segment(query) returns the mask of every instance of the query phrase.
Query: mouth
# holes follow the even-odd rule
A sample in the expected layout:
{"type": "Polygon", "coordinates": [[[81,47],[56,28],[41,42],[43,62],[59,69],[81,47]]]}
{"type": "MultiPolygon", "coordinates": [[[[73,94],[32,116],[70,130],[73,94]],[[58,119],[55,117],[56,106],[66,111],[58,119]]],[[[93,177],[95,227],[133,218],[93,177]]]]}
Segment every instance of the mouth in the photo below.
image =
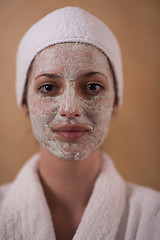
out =
{"type": "Polygon", "coordinates": [[[85,136],[86,135],[90,132],[91,132],[91,127],[80,125],[63,125],[59,126],[53,126],[55,127],[51,128],[52,132],[58,136],[61,140],[66,140],[71,141],[78,140],[85,136]]]}

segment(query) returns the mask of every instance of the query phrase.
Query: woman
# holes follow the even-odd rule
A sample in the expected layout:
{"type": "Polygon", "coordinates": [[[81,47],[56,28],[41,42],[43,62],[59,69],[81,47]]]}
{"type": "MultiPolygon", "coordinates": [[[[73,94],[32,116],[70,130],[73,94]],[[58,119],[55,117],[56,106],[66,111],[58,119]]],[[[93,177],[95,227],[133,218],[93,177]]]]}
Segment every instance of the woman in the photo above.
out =
{"type": "Polygon", "coordinates": [[[82,9],[72,7],[68,7],[51,13],[32,26],[23,38],[18,51],[17,60],[17,79],[16,84],[18,104],[30,119],[34,135],[40,146],[39,154],[32,157],[22,169],[13,183],[0,187],[0,239],[26,239],[43,239],[47,240],[54,239],[62,240],[77,239],[127,239],[158,239],[160,235],[160,194],[155,191],[124,182],[117,172],[108,156],[100,152],[100,146],[107,135],[111,119],[122,102],[122,81],[121,58],[118,44],[113,34],[102,22],[82,9]]]}

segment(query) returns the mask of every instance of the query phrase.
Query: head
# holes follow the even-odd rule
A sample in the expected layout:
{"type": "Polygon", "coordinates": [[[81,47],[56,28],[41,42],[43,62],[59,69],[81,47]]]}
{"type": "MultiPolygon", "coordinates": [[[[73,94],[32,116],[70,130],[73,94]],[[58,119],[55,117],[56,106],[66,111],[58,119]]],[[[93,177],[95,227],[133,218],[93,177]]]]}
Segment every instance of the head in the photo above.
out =
{"type": "Polygon", "coordinates": [[[23,110],[29,113],[30,118],[34,135],[42,147],[58,157],[69,159],[82,160],[87,157],[101,145],[108,132],[111,117],[116,108],[115,99],[115,91],[112,71],[105,55],[98,49],[91,45],[71,43],[64,43],[55,45],[48,48],[39,53],[33,62],[29,73],[26,94],[26,98],[23,105],[23,110]],[[68,130],[72,130],[72,133],[67,133],[68,130]]]}
{"type": "MultiPolygon", "coordinates": [[[[33,46],[34,50],[29,49],[29,53],[23,48],[31,37],[31,33],[35,33],[41,24],[37,23],[38,27],[33,26],[22,42],[19,49],[17,65],[18,73],[17,79],[19,79],[25,68],[25,80],[23,84],[23,89],[21,83],[21,91],[19,91],[17,83],[17,93],[21,92],[21,97],[18,93],[18,100],[24,112],[29,113],[34,135],[42,147],[54,155],[62,158],[78,160],[83,160],[98,148],[102,143],[108,132],[111,117],[117,110],[120,103],[121,89],[121,84],[117,81],[117,77],[119,66],[115,72],[116,61],[112,63],[116,56],[115,51],[118,42],[111,41],[112,34],[109,32],[109,41],[116,47],[110,50],[107,56],[105,47],[97,47],[97,45],[102,46],[103,40],[102,38],[99,39],[94,36],[91,29],[92,34],[88,34],[88,38],[81,42],[80,40],[81,36],[75,41],[71,40],[71,36],[68,36],[67,41],[60,39],[57,44],[53,38],[52,43],[44,45],[39,43],[41,39],[33,46]],[[24,51],[28,54],[28,61],[24,61],[24,67],[20,61],[25,56],[24,51]],[[95,44],[92,43],[95,37],[95,44]],[[112,56],[111,59],[108,55],[112,56]]],[[[85,15],[95,21],[100,21],[91,15],[80,9],[74,8],[66,8],[68,13],[71,11],[76,12],[79,17],[83,14],[83,22],[85,15]]],[[[71,21],[70,28],[70,35],[74,35],[75,27],[71,21]]],[[[98,23],[102,28],[104,27],[102,22],[98,23]]],[[[47,22],[42,19],[41,23],[47,22]]],[[[65,38],[63,33],[61,38],[65,38]]],[[[85,27],[83,24],[83,31],[85,27]]],[[[55,36],[55,31],[53,37],[55,36]]]]}

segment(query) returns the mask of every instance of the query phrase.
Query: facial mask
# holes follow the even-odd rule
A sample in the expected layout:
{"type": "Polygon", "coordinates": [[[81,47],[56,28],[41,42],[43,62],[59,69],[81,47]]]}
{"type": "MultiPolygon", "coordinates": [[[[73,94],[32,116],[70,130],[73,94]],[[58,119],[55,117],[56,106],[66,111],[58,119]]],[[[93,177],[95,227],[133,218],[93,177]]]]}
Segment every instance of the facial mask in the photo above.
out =
{"type": "Polygon", "coordinates": [[[105,55],[98,49],[90,45],[71,43],[66,43],[64,44],[58,44],[48,48],[39,53],[35,59],[32,68],[29,78],[27,99],[31,123],[34,135],[41,146],[54,155],[61,158],[76,160],[82,160],[86,158],[100,146],[107,135],[113,108],[114,100],[114,94],[113,79],[109,64],[105,55]],[[88,129],[88,132],[78,139],[72,140],[67,140],[59,138],[52,129],[62,126],[83,126],[88,129]],[[45,74],[56,75],[54,81],[58,86],[57,88],[58,94],[46,95],[39,90],[44,88],[42,84],[52,82],[45,74]],[[88,94],[88,87],[84,95],[83,90],[84,82],[88,84],[93,83],[97,84],[95,88],[100,90],[98,94],[88,94]],[[92,72],[97,73],[87,77],[87,74],[92,72]],[[99,87],[99,82],[104,88],[99,87]]]}

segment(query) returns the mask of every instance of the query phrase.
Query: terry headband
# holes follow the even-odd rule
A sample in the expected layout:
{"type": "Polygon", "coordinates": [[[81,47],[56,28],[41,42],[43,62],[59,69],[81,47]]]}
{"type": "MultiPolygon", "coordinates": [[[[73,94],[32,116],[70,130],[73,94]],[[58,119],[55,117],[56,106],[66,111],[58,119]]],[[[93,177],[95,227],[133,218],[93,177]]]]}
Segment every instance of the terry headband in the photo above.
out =
{"type": "Polygon", "coordinates": [[[21,108],[28,72],[30,65],[37,54],[44,49],[52,45],[60,43],[72,42],[83,43],[89,44],[94,46],[101,50],[108,58],[112,66],[115,77],[117,87],[118,105],[119,106],[122,104],[123,86],[122,63],[121,58],[120,48],[116,38],[108,27],[100,20],[86,11],[80,8],[76,7],[66,7],[54,11],[50,13],[41,19],[37,22],[26,32],[21,41],[17,52],[16,69],[16,85],[17,103],[21,108]]]}

